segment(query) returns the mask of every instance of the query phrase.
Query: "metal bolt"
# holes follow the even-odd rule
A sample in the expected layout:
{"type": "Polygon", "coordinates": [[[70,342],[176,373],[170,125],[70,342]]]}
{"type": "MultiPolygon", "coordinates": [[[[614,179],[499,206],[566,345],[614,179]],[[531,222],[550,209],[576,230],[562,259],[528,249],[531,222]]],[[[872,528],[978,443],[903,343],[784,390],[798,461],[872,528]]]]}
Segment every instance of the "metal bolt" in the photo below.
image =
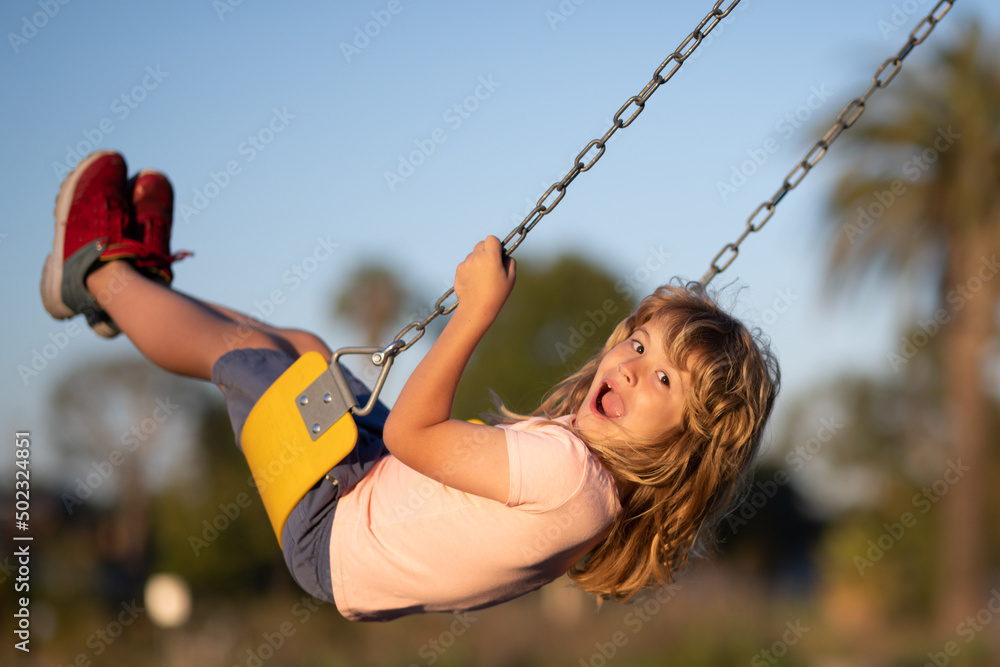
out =
{"type": "Polygon", "coordinates": [[[317,434],[319,434],[321,430],[321,425],[317,423],[312,426],[312,433],[317,434]]]}
{"type": "Polygon", "coordinates": [[[304,406],[308,404],[308,398],[306,395],[302,395],[299,399],[299,405],[304,406]]]}
{"type": "Polygon", "coordinates": [[[323,402],[328,404],[332,402],[332,395],[329,393],[325,393],[323,397],[323,402]]]}

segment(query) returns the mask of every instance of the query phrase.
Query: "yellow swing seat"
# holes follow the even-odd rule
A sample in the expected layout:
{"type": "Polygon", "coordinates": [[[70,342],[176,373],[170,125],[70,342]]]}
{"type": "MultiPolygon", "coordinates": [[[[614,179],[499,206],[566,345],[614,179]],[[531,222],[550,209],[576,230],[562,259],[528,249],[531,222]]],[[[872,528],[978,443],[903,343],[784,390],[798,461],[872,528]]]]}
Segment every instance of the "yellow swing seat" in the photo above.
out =
{"type": "Polygon", "coordinates": [[[319,379],[326,377],[330,386],[330,366],[318,352],[308,352],[295,361],[264,393],[251,411],[245,423],[241,438],[243,450],[276,536],[280,545],[283,526],[292,510],[305,494],[355,447],[358,432],[351,410],[354,404],[344,405],[347,401],[335,391],[323,391],[317,395],[309,395],[306,389],[315,387],[319,379]],[[325,410],[325,421],[336,420],[329,424],[311,423],[303,410],[311,404],[315,404],[314,410],[325,410]]]}
{"type": "MultiPolygon", "coordinates": [[[[247,416],[241,436],[242,448],[280,546],[283,528],[290,513],[307,492],[354,449],[359,434],[354,417],[368,415],[375,406],[396,352],[403,346],[398,340],[385,348],[351,347],[336,350],[329,365],[318,352],[307,352],[286,369],[264,393],[247,416]],[[346,354],[370,354],[372,363],[382,368],[365,405],[360,407],[339,363],[340,357],[346,354]]],[[[471,422],[482,424],[478,419],[471,422]]]]}

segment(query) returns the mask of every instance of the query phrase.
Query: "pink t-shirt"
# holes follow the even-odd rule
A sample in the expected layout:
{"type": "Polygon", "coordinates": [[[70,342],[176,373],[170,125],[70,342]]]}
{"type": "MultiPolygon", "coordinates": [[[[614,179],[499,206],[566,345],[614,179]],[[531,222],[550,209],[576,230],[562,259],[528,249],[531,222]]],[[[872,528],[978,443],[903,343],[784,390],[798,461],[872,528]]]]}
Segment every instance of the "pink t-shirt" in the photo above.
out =
{"type": "Polygon", "coordinates": [[[452,489],[405,466],[392,456],[384,458],[348,493],[339,500],[332,526],[330,555],[333,593],[340,614],[351,620],[386,620],[415,612],[457,612],[496,604],[527,593],[562,575],[597,545],[621,508],[612,478],[582,441],[563,428],[531,419],[505,428],[510,468],[510,495],[506,504],[452,489]]]}

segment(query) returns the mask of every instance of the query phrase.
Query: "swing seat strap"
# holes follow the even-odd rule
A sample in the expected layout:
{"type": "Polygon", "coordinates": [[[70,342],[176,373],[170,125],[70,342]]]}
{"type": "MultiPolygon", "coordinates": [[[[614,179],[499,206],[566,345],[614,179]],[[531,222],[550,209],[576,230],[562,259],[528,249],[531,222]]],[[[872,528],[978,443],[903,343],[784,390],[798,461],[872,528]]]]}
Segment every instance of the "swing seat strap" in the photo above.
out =
{"type": "Polygon", "coordinates": [[[295,361],[264,393],[251,411],[245,423],[241,437],[243,451],[280,546],[283,527],[290,513],[307,492],[354,449],[359,434],[351,410],[356,404],[349,389],[343,394],[346,383],[335,362],[330,366],[318,352],[308,352],[295,361]]]}

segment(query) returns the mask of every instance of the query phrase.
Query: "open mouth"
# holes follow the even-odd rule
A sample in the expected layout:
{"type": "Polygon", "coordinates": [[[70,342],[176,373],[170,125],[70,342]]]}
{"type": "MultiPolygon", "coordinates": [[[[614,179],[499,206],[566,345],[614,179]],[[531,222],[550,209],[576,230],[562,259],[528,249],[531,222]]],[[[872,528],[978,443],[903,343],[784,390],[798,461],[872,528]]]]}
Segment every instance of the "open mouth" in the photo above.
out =
{"type": "Polygon", "coordinates": [[[621,399],[610,384],[604,382],[598,391],[595,402],[596,411],[603,416],[611,418],[620,418],[624,413],[624,405],[621,399]]]}

